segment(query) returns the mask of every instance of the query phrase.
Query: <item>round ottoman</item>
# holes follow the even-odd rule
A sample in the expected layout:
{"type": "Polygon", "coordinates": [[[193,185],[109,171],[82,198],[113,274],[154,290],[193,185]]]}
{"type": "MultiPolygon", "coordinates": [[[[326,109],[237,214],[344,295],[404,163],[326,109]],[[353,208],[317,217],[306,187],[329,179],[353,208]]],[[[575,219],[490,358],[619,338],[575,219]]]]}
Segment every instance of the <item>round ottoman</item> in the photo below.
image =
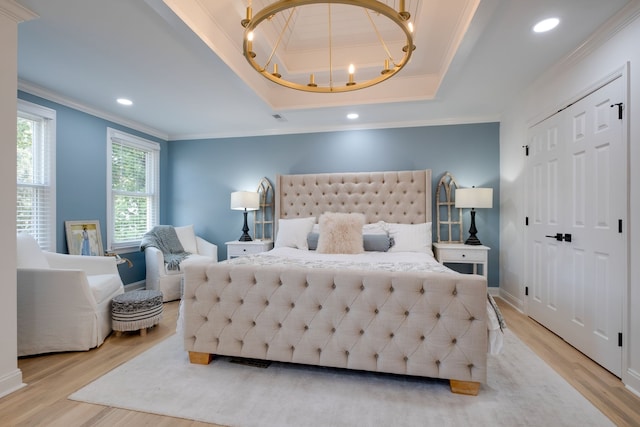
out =
{"type": "Polygon", "coordinates": [[[112,299],[112,328],[116,332],[116,336],[120,335],[122,331],[140,331],[140,335],[146,335],[146,329],[159,323],[162,317],[163,310],[162,293],[156,290],[135,290],[118,295],[112,299]]]}

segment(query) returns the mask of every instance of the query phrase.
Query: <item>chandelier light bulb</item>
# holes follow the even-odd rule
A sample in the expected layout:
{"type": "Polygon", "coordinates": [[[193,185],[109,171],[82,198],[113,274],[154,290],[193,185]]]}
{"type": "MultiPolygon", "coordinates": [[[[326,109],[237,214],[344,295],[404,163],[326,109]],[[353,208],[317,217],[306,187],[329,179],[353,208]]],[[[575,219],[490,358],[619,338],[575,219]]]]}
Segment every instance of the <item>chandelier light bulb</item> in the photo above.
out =
{"type": "Polygon", "coordinates": [[[355,68],[353,64],[350,64],[348,68],[349,75],[349,79],[347,84],[345,85],[350,86],[351,86],[355,85],[354,76],[355,68]]]}
{"type": "Polygon", "coordinates": [[[313,73],[310,74],[309,82],[307,86],[310,87],[317,87],[317,84],[315,82],[315,77],[313,73]]]}
{"type": "Polygon", "coordinates": [[[248,55],[252,58],[255,58],[256,54],[253,51],[253,43],[254,35],[253,31],[250,31],[247,35],[247,51],[248,55]]]}
{"type": "Polygon", "coordinates": [[[385,59],[384,62],[384,68],[381,72],[381,74],[386,74],[390,72],[391,71],[389,67],[390,64],[389,59],[385,59]]]}

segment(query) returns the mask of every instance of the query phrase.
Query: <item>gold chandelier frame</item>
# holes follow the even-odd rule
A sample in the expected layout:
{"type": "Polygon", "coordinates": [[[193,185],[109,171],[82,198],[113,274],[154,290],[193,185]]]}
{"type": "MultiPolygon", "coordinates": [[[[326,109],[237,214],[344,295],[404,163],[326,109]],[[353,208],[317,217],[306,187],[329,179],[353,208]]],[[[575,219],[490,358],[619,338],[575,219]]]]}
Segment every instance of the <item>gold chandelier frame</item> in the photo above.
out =
{"type": "MultiPolygon", "coordinates": [[[[409,22],[410,14],[405,8],[405,0],[399,0],[399,12],[378,0],[279,0],[265,7],[253,16],[251,5],[247,6],[246,17],[240,22],[244,29],[243,54],[251,66],[265,78],[285,87],[302,91],[320,93],[334,93],[345,92],[367,88],[382,82],[397,74],[408,62],[415,47],[413,43],[412,27],[409,22]],[[332,76],[333,70],[331,46],[331,34],[329,34],[329,85],[323,86],[316,84],[314,74],[310,74],[309,83],[301,84],[285,79],[278,71],[277,63],[273,63],[273,72],[267,70],[278,46],[280,40],[275,44],[269,57],[264,65],[259,64],[256,59],[256,54],[253,50],[253,33],[263,21],[272,19],[277,13],[303,6],[316,4],[341,4],[363,8],[377,13],[387,18],[395,24],[405,33],[406,43],[402,49],[403,55],[399,62],[393,59],[376,28],[374,28],[387,54],[387,58],[384,59],[384,67],[381,71],[379,76],[360,82],[355,81],[352,66],[350,66],[348,81],[343,85],[334,85],[332,76]]],[[[290,16],[280,35],[281,38],[289,23],[290,16]]]]}

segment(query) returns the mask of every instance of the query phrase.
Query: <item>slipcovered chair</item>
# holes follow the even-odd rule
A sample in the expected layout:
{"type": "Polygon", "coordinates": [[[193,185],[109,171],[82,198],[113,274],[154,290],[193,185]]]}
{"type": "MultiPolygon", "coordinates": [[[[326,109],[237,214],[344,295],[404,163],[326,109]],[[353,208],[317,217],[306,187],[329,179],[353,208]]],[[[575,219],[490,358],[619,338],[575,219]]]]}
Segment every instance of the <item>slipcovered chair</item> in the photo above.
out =
{"type": "Polygon", "coordinates": [[[184,250],[190,253],[188,257],[180,262],[179,268],[171,269],[165,262],[163,254],[159,248],[152,246],[144,246],[144,250],[146,266],[146,289],[157,290],[162,292],[164,302],[180,299],[182,295],[182,287],[183,271],[186,266],[193,263],[206,263],[217,262],[217,246],[195,235],[193,224],[188,226],[174,227],[177,236],[184,250]]]}
{"type": "Polygon", "coordinates": [[[124,287],[118,271],[115,257],[68,255],[42,251],[35,239],[27,233],[18,233],[17,238],[17,334],[18,356],[67,351],[84,351],[101,345],[112,330],[111,317],[111,301],[113,297],[124,292],[124,287]]]}

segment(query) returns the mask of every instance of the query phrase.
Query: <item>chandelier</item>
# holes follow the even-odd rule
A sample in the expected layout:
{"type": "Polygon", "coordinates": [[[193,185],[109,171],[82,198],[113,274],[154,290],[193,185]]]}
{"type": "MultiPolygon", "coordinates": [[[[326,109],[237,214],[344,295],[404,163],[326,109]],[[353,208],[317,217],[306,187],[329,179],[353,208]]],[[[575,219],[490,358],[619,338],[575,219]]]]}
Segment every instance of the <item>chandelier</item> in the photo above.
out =
{"type": "MultiPolygon", "coordinates": [[[[415,47],[413,43],[413,27],[404,0],[399,0],[398,11],[382,2],[375,0],[281,0],[268,4],[254,15],[251,0],[246,9],[246,18],[240,22],[244,28],[243,53],[250,65],[265,78],[285,87],[303,91],[321,93],[333,93],[346,92],[370,87],[394,76],[407,64],[415,47]],[[297,31],[317,31],[318,25],[326,35],[322,40],[323,48],[310,48],[306,54],[314,56],[314,63],[322,62],[320,69],[301,72],[279,72],[277,60],[285,42],[308,34],[293,34],[297,31]],[[352,20],[351,16],[357,16],[363,20],[358,28],[367,28],[376,44],[373,54],[368,53],[364,59],[358,59],[364,48],[355,33],[349,47],[339,46],[334,33],[338,21],[352,20]],[[305,12],[326,15],[313,20],[319,24],[300,29],[301,24],[295,24],[305,12]],[[394,40],[389,42],[384,38],[394,32],[394,40]]],[[[350,36],[343,29],[340,35],[343,39],[350,36]]],[[[287,64],[281,64],[285,70],[289,71],[287,64]]],[[[371,52],[371,42],[367,52],[371,52]]]]}

